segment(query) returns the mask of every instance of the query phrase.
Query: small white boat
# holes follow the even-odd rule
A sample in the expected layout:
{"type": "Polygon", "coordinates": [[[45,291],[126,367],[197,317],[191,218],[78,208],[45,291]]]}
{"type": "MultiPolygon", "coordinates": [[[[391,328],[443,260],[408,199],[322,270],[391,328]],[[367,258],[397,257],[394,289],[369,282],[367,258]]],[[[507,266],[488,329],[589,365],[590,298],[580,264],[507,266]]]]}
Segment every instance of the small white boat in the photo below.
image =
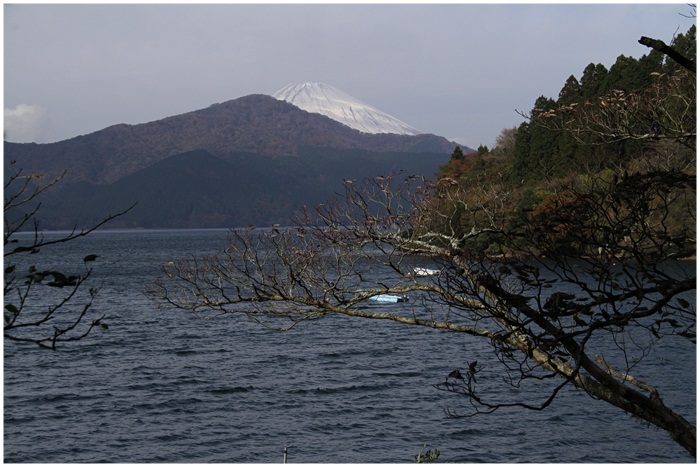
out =
{"type": "Polygon", "coordinates": [[[406,302],[408,301],[408,297],[404,295],[403,296],[386,294],[379,294],[381,295],[372,296],[368,298],[368,300],[377,302],[386,303],[391,303],[406,302]]]}
{"type": "Polygon", "coordinates": [[[424,268],[420,268],[416,267],[413,271],[414,276],[419,277],[431,276],[435,276],[440,274],[440,271],[435,269],[424,268]]]}

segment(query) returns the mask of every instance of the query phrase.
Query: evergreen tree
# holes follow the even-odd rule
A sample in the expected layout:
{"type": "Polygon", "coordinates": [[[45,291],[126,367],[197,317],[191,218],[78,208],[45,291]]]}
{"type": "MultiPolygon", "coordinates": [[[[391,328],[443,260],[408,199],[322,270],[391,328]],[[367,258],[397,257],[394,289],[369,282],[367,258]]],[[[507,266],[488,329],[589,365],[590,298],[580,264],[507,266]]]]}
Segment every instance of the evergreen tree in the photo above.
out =
{"type": "Polygon", "coordinates": [[[525,180],[531,176],[532,172],[530,153],[530,143],[532,138],[531,131],[531,124],[527,122],[523,122],[518,128],[515,139],[513,155],[513,164],[511,172],[511,180],[515,183],[521,180],[525,180]]]}
{"type": "Polygon", "coordinates": [[[557,103],[564,105],[568,104],[577,103],[581,102],[582,96],[581,86],[579,82],[574,75],[570,75],[566,82],[564,86],[561,90],[558,97],[557,103]]]}
{"type": "MultiPolygon", "coordinates": [[[[655,50],[651,50],[649,54],[642,56],[639,60],[639,70],[640,74],[648,78],[651,76],[651,73],[658,73],[662,72],[664,57],[662,53],[655,50]]],[[[647,81],[647,85],[651,82],[647,81]]]]}
{"type": "Polygon", "coordinates": [[[600,95],[600,93],[604,85],[606,76],[608,72],[605,66],[601,64],[595,64],[591,63],[585,68],[580,81],[582,97],[585,100],[590,100],[595,98],[600,95]]]}
{"type": "MultiPolygon", "coordinates": [[[[548,130],[537,124],[523,124],[519,129],[516,141],[512,176],[514,180],[519,179],[524,180],[535,181],[560,172],[562,167],[558,149],[558,133],[548,130]]],[[[536,101],[531,114],[534,118],[556,108],[556,102],[550,98],[540,96],[536,101]]]]}
{"type": "Polygon", "coordinates": [[[620,55],[610,69],[605,78],[601,91],[604,93],[614,90],[622,90],[628,92],[644,88],[650,84],[650,78],[649,73],[645,73],[637,59],[623,55],[620,55]]]}

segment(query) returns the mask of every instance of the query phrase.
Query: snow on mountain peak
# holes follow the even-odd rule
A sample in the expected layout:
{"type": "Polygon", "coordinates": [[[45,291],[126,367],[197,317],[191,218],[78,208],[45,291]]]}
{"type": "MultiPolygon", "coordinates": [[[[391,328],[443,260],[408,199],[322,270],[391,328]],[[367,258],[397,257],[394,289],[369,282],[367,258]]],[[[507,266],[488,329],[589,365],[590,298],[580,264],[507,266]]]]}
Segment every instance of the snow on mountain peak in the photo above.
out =
{"type": "Polygon", "coordinates": [[[308,112],[321,114],[362,132],[375,134],[382,133],[389,133],[407,135],[416,135],[422,132],[395,118],[368,105],[329,85],[322,83],[307,83],[292,83],[273,94],[274,98],[288,102],[308,112]]]}

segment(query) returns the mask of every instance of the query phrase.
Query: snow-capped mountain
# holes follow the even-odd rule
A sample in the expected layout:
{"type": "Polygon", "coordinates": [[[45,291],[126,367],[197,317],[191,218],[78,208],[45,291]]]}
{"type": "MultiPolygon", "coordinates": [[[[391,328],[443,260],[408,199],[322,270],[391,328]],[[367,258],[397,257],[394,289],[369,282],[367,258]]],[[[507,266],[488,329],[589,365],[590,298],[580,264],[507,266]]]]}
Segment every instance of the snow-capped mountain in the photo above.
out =
{"type": "Polygon", "coordinates": [[[418,135],[422,132],[401,121],[358,100],[329,85],[322,83],[295,83],[287,86],[273,94],[274,98],[288,102],[308,112],[321,114],[359,131],[374,134],[387,133],[405,135],[418,135]]]}

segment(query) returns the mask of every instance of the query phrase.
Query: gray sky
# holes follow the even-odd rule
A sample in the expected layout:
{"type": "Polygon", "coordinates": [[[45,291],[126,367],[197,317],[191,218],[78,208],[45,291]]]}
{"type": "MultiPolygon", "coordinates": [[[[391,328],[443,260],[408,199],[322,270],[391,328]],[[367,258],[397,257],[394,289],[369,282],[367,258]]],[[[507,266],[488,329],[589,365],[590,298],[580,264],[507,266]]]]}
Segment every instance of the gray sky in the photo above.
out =
{"type": "Polygon", "coordinates": [[[650,50],[636,42],[643,35],[670,42],[675,33],[685,33],[694,20],[681,16],[691,12],[686,3],[667,4],[448,4],[340,5],[150,4],[4,5],[4,99],[6,140],[24,142],[52,142],[90,133],[114,124],[148,122],[255,93],[272,94],[291,82],[322,81],[415,127],[476,148],[480,144],[491,146],[502,129],[518,125],[524,120],[514,110],[530,111],[539,95],[556,98],[568,75],[579,77],[588,63],[601,63],[609,68],[620,54],[639,58],[650,50]]]}

